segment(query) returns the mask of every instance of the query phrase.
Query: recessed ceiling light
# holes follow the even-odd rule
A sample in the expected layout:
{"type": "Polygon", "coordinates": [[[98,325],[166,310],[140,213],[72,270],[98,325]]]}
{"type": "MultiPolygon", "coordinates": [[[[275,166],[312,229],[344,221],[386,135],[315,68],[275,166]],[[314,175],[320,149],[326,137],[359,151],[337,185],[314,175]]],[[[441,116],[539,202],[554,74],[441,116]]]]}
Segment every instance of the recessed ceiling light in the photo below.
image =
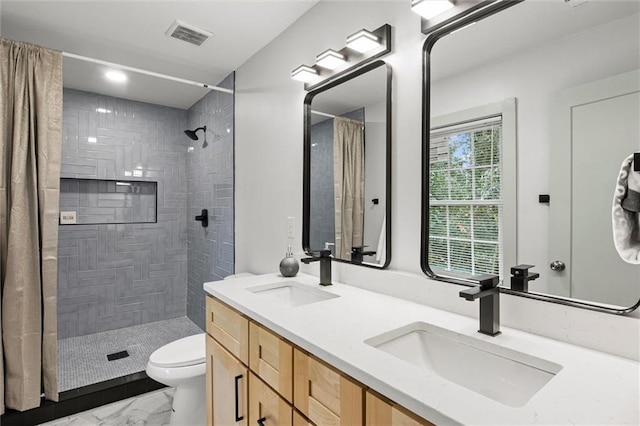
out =
{"type": "Polygon", "coordinates": [[[112,70],[105,73],[106,78],[112,81],[117,82],[123,82],[127,80],[127,76],[122,72],[120,71],[112,70]]]}
{"type": "Polygon", "coordinates": [[[106,113],[111,113],[111,110],[104,108],[96,108],[96,112],[101,113],[108,114],[106,113]]]}
{"type": "Polygon", "coordinates": [[[87,140],[90,143],[97,143],[97,138],[95,137],[88,137],[87,140]]]}

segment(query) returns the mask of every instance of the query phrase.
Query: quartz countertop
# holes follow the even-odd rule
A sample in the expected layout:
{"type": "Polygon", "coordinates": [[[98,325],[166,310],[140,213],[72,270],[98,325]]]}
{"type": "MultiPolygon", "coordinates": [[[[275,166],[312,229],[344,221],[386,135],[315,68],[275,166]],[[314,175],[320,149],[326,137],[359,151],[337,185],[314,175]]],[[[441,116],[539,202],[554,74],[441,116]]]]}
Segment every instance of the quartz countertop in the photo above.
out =
{"type": "MultiPolygon", "coordinates": [[[[640,363],[573,345],[504,327],[500,335],[492,337],[478,333],[478,320],[423,305],[339,283],[326,287],[319,287],[317,277],[301,274],[293,278],[285,278],[276,273],[249,277],[204,283],[205,291],[379,393],[436,424],[503,424],[507,425],[526,424],[599,424],[640,424],[640,363]],[[366,344],[367,339],[415,322],[426,323],[561,365],[562,369],[522,407],[508,406],[463,387],[366,344]],[[296,307],[288,307],[247,290],[248,287],[264,285],[285,281],[293,281],[341,296],[296,307]]],[[[531,318],[531,321],[544,321],[544,318],[531,318]]]]}

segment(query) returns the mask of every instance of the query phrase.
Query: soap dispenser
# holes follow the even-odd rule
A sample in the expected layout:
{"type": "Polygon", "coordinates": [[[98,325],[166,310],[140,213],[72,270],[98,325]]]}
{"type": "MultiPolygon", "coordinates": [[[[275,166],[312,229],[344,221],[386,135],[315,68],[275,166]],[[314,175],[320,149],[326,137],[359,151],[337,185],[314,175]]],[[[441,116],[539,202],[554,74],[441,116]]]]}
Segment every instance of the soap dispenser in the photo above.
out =
{"type": "Polygon", "coordinates": [[[289,245],[287,251],[285,258],[282,259],[279,266],[281,274],[285,277],[293,277],[297,274],[299,270],[299,266],[298,262],[294,257],[291,249],[291,245],[289,245]]]}

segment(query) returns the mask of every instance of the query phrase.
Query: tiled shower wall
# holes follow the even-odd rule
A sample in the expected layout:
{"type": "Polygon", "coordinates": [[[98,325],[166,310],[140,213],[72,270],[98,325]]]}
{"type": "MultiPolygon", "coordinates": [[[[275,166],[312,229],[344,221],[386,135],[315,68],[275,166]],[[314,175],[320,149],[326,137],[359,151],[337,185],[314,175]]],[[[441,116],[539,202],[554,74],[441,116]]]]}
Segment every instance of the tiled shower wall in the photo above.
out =
{"type": "MultiPolygon", "coordinates": [[[[64,95],[62,177],[158,181],[157,223],[143,224],[73,225],[59,226],[58,338],[78,336],[166,319],[184,316],[186,312],[187,288],[187,139],[183,132],[187,127],[187,111],[104,96],[65,88],[64,95]]],[[[85,206],[84,214],[91,215],[91,209],[85,206]]]]}
{"type": "MultiPolygon", "coordinates": [[[[188,267],[187,312],[188,317],[203,329],[205,328],[205,293],[203,289],[203,282],[220,280],[234,272],[234,206],[233,202],[234,182],[234,151],[233,147],[234,135],[234,95],[216,91],[212,91],[191,107],[188,113],[188,128],[193,129],[207,125],[206,144],[202,132],[198,132],[199,141],[189,141],[191,147],[187,156],[188,184],[188,267]],[[193,218],[200,214],[202,209],[209,209],[209,226],[205,228],[193,218]]],[[[232,72],[218,86],[233,89],[235,76],[232,72]]]]}

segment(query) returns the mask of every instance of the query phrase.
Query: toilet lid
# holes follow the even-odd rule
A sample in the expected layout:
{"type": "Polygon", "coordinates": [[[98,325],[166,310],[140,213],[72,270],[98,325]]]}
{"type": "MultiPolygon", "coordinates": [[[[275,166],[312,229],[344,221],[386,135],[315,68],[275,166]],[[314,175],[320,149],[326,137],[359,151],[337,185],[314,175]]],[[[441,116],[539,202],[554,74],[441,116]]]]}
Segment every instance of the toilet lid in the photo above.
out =
{"type": "Polygon", "coordinates": [[[205,353],[205,333],[194,335],[179,339],[161,347],[152,353],[149,360],[151,363],[159,367],[184,367],[204,363],[206,358],[205,353]]]}

